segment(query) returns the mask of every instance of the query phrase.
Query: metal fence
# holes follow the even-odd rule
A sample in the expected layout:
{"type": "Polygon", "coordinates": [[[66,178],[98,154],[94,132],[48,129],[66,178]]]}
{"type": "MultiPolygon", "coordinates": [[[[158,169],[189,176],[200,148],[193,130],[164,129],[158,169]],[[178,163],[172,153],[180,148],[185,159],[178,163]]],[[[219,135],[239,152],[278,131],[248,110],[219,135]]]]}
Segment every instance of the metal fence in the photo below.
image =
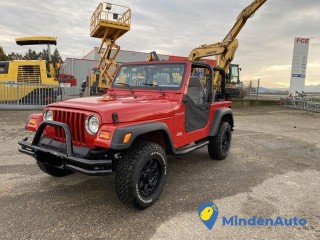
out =
{"type": "Polygon", "coordinates": [[[244,81],[242,85],[242,89],[243,88],[246,90],[247,94],[246,98],[251,99],[257,99],[259,98],[260,88],[260,79],[257,80],[245,81],[244,81]]]}
{"type": "Polygon", "coordinates": [[[247,94],[244,99],[255,100],[266,100],[279,101],[283,98],[287,97],[289,94],[288,90],[284,89],[275,89],[263,86],[263,81],[260,81],[260,79],[256,79],[258,80],[253,80],[243,81],[242,87],[246,90],[247,94]]]}
{"type": "Polygon", "coordinates": [[[303,93],[296,92],[296,94],[294,95],[290,95],[286,98],[282,99],[285,107],[298,109],[316,112],[320,112],[320,94],[318,93],[309,94],[302,92],[303,93]]]}
{"type": "Polygon", "coordinates": [[[46,105],[64,99],[64,94],[65,90],[56,85],[36,84],[25,83],[9,82],[0,82],[0,109],[29,109],[42,108],[46,105]]]}

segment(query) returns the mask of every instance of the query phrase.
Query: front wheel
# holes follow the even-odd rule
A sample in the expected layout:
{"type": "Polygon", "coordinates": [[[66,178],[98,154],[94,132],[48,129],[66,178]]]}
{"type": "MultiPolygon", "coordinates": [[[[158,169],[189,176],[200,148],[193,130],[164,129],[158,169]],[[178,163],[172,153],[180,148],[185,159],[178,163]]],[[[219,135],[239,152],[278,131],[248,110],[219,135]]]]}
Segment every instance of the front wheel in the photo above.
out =
{"type": "Polygon", "coordinates": [[[165,152],[161,146],[155,143],[150,142],[140,141],[135,144],[125,153],[123,153],[117,167],[116,178],[116,191],[119,199],[124,205],[129,205],[143,209],[152,205],[158,198],[161,194],[165,184],[167,161],[165,152]]]}
{"type": "Polygon", "coordinates": [[[209,154],[212,159],[221,160],[225,159],[227,156],[229,152],[230,148],[232,135],[231,131],[231,127],[229,123],[227,122],[222,122],[220,125],[217,135],[209,138],[208,151],[209,154]]]}

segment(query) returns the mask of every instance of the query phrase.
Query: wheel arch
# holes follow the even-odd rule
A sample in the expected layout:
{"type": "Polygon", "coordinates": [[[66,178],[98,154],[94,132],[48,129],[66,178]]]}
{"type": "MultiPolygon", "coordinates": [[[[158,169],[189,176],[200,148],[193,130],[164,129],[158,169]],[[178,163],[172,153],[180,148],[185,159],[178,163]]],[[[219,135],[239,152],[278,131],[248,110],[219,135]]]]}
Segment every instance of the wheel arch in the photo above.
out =
{"type": "Polygon", "coordinates": [[[167,153],[171,153],[173,149],[173,142],[169,131],[167,125],[161,122],[152,122],[150,123],[146,123],[138,124],[122,127],[117,128],[112,139],[111,145],[111,149],[118,150],[122,150],[130,148],[135,142],[141,140],[153,142],[158,144],[164,148],[167,153]],[[132,133],[131,137],[128,143],[124,144],[123,139],[126,133],[132,133]]]}
{"type": "Polygon", "coordinates": [[[133,142],[141,140],[152,142],[159,144],[165,151],[167,154],[172,153],[172,143],[171,139],[166,131],[162,129],[158,129],[160,130],[156,130],[148,132],[143,133],[136,137],[133,142]]]}
{"type": "Polygon", "coordinates": [[[232,130],[233,130],[234,124],[233,114],[231,108],[220,108],[215,111],[214,118],[212,121],[209,133],[209,136],[215,136],[217,133],[221,122],[228,122],[230,125],[232,130]]]}

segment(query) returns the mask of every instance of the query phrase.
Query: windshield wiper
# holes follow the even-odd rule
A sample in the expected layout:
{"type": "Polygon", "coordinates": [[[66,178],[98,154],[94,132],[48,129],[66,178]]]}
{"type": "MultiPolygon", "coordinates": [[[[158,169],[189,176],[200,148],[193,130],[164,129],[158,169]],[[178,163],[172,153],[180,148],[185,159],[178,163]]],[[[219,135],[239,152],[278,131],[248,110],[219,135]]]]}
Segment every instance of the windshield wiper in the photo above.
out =
{"type": "Polygon", "coordinates": [[[132,94],[133,96],[134,94],[134,92],[132,88],[130,87],[132,86],[126,83],[116,83],[117,85],[121,85],[125,86],[129,89],[132,94]]]}
{"type": "Polygon", "coordinates": [[[159,86],[159,85],[151,83],[147,83],[146,82],[142,83],[143,85],[152,86],[159,86]]]}
{"type": "Polygon", "coordinates": [[[159,86],[158,84],[150,83],[149,83],[143,82],[145,83],[141,83],[144,85],[156,87],[160,92],[162,95],[166,95],[165,94],[159,86]]]}

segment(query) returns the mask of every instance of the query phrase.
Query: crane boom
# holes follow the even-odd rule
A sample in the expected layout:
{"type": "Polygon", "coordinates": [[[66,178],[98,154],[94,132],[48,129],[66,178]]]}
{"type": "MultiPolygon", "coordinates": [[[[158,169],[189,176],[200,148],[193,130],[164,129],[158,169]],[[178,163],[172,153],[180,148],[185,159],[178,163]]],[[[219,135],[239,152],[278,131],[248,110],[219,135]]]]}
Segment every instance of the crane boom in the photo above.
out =
{"type": "Polygon", "coordinates": [[[235,39],[245,24],[249,17],[250,18],[264,3],[268,0],[256,0],[249,5],[249,6],[242,10],[242,11],[238,16],[236,21],[234,25],[229,32],[225,37],[222,42],[229,41],[235,39]]]}
{"type": "MultiPolygon", "coordinates": [[[[193,49],[189,55],[189,60],[199,60],[204,57],[213,56],[219,57],[218,66],[226,71],[229,67],[230,64],[233,59],[238,46],[238,41],[236,38],[239,33],[245,24],[248,18],[249,18],[268,0],[254,0],[249,6],[242,10],[240,14],[239,14],[235,23],[231,29],[222,41],[223,42],[219,42],[212,44],[205,44],[193,49]]],[[[220,87],[220,78],[219,74],[216,74],[213,83],[216,90],[220,87]]]]}

